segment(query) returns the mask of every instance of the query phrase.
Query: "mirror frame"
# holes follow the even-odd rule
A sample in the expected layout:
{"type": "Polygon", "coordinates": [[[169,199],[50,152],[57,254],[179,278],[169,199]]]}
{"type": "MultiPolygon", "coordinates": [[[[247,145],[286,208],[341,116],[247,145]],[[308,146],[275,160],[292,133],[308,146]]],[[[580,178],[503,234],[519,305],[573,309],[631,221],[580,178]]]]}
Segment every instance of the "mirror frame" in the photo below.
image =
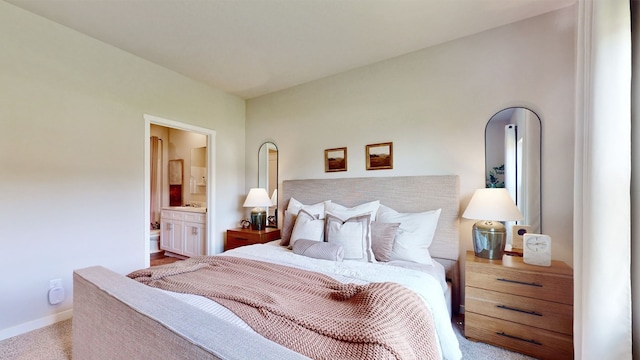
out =
{"type": "MultiPolygon", "coordinates": [[[[521,149],[520,154],[529,151],[533,157],[528,159],[525,165],[518,163],[518,159],[523,155],[514,155],[516,173],[526,173],[521,177],[529,179],[525,183],[537,189],[537,194],[531,196],[537,200],[537,204],[533,203],[525,209],[515,200],[524,217],[522,224],[532,226],[533,233],[542,233],[542,186],[541,182],[542,176],[542,154],[541,150],[542,142],[542,125],[540,116],[534,111],[522,106],[513,106],[498,111],[489,119],[485,127],[485,177],[486,187],[492,187],[496,180],[499,182],[500,178],[495,175],[501,175],[500,171],[504,172],[505,160],[502,165],[502,169],[494,163],[490,164],[489,153],[495,153],[495,145],[490,149],[490,141],[498,138],[489,136],[491,132],[499,131],[498,135],[503,141],[503,152],[505,137],[503,128],[507,125],[507,119],[511,119],[511,116],[505,117],[508,113],[520,109],[528,111],[526,118],[518,121],[524,121],[525,127],[521,124],[514,129],[515,138],[513,140],[515,144],[522,139],[522,145],[514,145],[521,149]]],[[[501,187],[506,187],[503,182],[501,187]]],[[[521,182],[517,179],[516,183],[521,182]]]]}
{"type": "MultiPolygon", "coordinates": [[[[266,141],[260,145],[258,152],[258,187],[266,189],[271,198],[273,194],[273,190],[277,190],[279,185],[279,150],[276,144],[272,141],[266,141]],[[271,178],[269,169],[270,165],[270,156],[268,150],[275,150],[275,182],[274,186],[271,186],[270,179],[271,178]]],[[[276,192],[276,203],[273,215],[268,215],[267,227],[278,227],[278,218],[279,196],[276,192]]]]}

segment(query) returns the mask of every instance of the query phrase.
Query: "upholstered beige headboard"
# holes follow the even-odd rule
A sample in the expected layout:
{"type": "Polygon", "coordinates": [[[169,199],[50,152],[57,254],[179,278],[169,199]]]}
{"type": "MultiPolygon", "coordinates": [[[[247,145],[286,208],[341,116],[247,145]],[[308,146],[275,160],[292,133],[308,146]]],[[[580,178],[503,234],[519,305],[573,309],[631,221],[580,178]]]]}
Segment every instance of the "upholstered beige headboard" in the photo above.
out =
{"type": "Polygon", "coordinates": [[[447,277],[452,283],[453,289],[453,309],[457,312],[459,303],[459,238],[458,234],[459,214],[459,178],[455,175],[446,175],[442,176],[419,176],[383,177],[294,180],[283,180],[282,199],[282,210],[286,208],[291,197],[305,204],[312,204],[323,201],[328,200],[350,207],[369,201],[379,200],[383,204],[400,212],[419,212],[442,208],[441,213],[433,242],[429,249],[431,256],[446,267],[447,277]]]}

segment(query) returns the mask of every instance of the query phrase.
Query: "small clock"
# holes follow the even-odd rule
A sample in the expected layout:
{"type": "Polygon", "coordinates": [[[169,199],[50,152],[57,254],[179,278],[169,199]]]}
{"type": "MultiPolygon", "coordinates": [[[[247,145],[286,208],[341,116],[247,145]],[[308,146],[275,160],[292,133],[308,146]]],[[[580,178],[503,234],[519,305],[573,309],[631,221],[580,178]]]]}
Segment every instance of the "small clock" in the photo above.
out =
{"type": "Polygon", "coordinates": [[[547,235],[526,233],[523,237],[523,261],[528,264],[540,266],[551,266],[551,238],[547,235]]]}

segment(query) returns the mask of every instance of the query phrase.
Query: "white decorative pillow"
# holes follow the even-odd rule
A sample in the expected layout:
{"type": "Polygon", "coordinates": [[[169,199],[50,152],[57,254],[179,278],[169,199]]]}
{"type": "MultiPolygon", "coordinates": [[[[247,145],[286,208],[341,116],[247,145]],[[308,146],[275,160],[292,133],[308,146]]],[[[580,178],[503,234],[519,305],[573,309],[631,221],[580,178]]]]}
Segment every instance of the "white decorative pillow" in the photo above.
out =
{"type": "Polygon", "coordinates": [[[376,262],[375,257],[371,248],[371,237],[370,233],[371,215],[367,214],[354,217],[344,220],[327,212],[325,220],[325,236],[328,243],[336,244],[342,246],[345,260],[355,260],[367,262],[376,262]]]}
{"type": "Polygon", "coordinates": [[[289,243],[289,249],[292,249],[295,242],[299,239],[306,239],[316,241],[324,241],[324,219],[317,219],[317,215],[313,215],[303,209],[298,213],[292,232],[289,243]]]}
{"type": "Polygon", "coordinates": [[[401,223],[396,234],[390,258],[390,260],[403,260],[432,265],[433,263],[428,249],[432,242],[436,229],[441,209],[431,211],[416,213],[400,213],[388,207],[381,205],[376,220],[385,223],[401,223]]]}
{"type": "Polygon", "coordinates": [[[358,205],[354,207],[348,208],[342,205],[328,201],[326,201],[324,207],[325,213],[331,213],[336,216],[344,220],[352,217],[359,216],[365,214],[371,214],[371,221],[375,220],[377,212],[380,206],[380,200],[369,202],[358,205]]]}
{"type": "Polygon", "coordinates": [[[287,211],[294,215],[298,214],[300,210],[304,209],[309,213],[313,215],[318,215],[318,219],[323,219],[325,211],[325,203],[331,203],[331,200],[326,201],[318,203],[311,205],[307,205],[303,204],[297,200],[295,198],[291,197],[288,204],[287,211]]]}

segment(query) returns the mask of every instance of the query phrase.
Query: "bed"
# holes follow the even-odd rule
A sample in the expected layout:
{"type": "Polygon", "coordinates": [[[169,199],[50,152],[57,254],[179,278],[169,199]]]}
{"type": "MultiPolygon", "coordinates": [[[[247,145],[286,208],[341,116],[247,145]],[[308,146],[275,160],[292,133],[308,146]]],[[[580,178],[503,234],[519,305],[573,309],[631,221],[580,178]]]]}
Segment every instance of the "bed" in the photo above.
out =
{"type": "MultiPolygon", "coordinates": [[[[211,308],[212,301],[152,288],[101,267],[92,267],[74,271],[73,359],[94,359],[109,354],[109,358],[143,358],[246,359],[250,358],[297,359],[306,357],[258,334],[232,313],[226,313],[218,307],[211,308]]],[[[341,282],[354,282],[359,286],[382,283],[398,283],[412,291],[428,293],[432,295],[420,295],[428,305],[435,323],[438,350],[445,359],[459,359],[461,355],[450,321],[450,314],[459,308],[458,235],[458,176],[410,176],[406,177],[391,177],[297,180],[284,181],[282,185],[282,204],[289,204],[292,199],[301,204],[315,204],[329,200],[346,208],[356,207],[360,204],[376,201],[400,213],[415,213],[441,209],[434,236],[429,250],[438,270],[445,274],[434,277],[426,272],[385,263],[370,264],[354,261],[331,262],[325,259],[312,259],[296,254],[277,240],[271,243],[238,248],[214,257],[216,261],[226,260],[234,262],[260,261],[293,269],[304,269],[322,273],[341,282]],[[436,300],[425,300],[429,296],[436,300]]]]}

